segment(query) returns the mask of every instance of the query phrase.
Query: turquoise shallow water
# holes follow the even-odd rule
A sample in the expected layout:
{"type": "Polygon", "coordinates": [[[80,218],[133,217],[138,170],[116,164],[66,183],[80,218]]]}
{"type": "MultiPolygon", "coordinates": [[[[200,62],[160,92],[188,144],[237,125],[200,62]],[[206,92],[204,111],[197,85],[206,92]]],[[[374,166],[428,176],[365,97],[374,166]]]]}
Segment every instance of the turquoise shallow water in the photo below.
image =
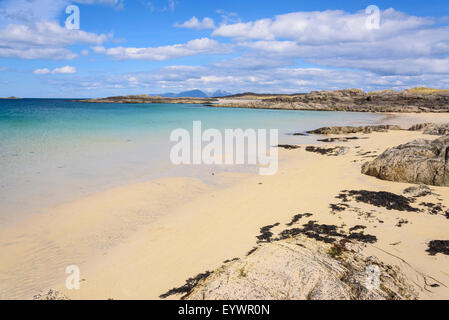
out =
{"type": "Polygon", "coordinates": [[[68,201],[112,187],[135,181],[140,181],[175,172],[179,175],[180,171],[175,171],[169,160],[170,149],[173,144],[169,139],[171,131],[178,128],[192,129],[192,121],[201,120],[204,128],[279,129],[281,142],[305,142],[304,138],[292,137],[285,134],[295,132],[304,131],[327,125],[369,124],[380,120],[383,116],[364,113],[323,112],[213,108],[197,105],[154,104],[150,105],[90,104],[70,100],[54,99],[25,99],[21,100],[0,100],[0,223],[5,223],[17,217],[38,212],[63,202],[68,201]]]}

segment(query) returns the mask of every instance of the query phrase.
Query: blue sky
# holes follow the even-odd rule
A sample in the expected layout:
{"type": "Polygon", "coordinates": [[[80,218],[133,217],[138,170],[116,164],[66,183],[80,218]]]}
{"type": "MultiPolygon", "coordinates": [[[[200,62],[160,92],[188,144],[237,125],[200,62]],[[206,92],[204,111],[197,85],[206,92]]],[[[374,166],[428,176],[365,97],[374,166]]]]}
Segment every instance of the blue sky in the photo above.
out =
{"type": "Polygon", "coordinates": [[[289,93],[348,88],[361,88],[365,90],[402,89],[417,86],[449,88],[449,2],[440,0],[416,1],[339,1],[263,0],[255,1],[151,0],[0,0],[0,96],[41,97],[96,97],[127,94],[176,92],[199,89],[210,92],[221,89],[235,93],[244,91],[289,93]],[[65,29],[66,7],[73,4],[80,8],[80,30],[65,29]],[[365,7],[375,4],[380,10],[380,23],[378,28],[367,28],[365,7]]]}

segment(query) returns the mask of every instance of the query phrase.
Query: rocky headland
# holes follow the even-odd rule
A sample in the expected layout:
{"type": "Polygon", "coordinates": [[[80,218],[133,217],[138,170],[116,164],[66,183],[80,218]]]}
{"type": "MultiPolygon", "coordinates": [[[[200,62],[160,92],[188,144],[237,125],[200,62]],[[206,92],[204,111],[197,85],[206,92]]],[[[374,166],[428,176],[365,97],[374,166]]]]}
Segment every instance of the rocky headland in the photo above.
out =
{"type": "Polygon", "coordinates": [[[211,106],[220,107],[253,108],[280,109],[301,110],[334,111],[373,112],[411,112],[415,113],[424,112],[449,112],[449,90],[436,90],[425,88],[417,88],[400,92],[388,90],[386,91],[368,93],[358,89],[352,89],[332,91],[314,91],[307,94],[283,95],[264,95],[246,94],[234,96],[230,96],[219,99],[217,103],[210,104],[211,106]]]}
{"type": "Polygon", "coordinates": [[[121,96],[83,100],[84,102],[97,103],[180,103],[203,104],[213,107],[248,108],[265,109],[309,110],[320,111],[341,111],[364,112],[410,112],[414,113],[427,112],[449,112],[449,90],[440,90],[425,88],[416,88],[400,92],[389,90],[377,92],[368,92],[358,89],[350,89],[331,91],[313,91],[309,93],[288,95],[272,94],[261,94],[247,93],[217,98],[169,98],[158,96],[141,95],[121,96]]]}
{"type": "Polygon", "coordinates": [[[118,96],[103,98],[97,98],[93,99],[81,100],[81,102],[96,103],[109,103],[132,104],[151,104],[156,103],[179,104],[206,104],[214,102],[218,100],[214,98],[205,98],[187,97],[171,98],[159,96],[141,95],[131,95],[127,96],[118,96]]]}

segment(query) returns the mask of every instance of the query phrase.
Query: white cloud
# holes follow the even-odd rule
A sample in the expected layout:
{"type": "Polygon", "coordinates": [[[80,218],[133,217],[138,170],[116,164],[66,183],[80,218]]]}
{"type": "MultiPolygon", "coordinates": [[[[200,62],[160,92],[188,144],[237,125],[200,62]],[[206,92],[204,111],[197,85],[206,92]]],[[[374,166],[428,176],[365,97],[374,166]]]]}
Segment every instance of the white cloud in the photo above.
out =
{"type": "Polygon", "coordinates": [[[63,60],[75,58],[77,55],[63,47],[79,43],[96,44],[101,44],[107,40],[110,36],[103,34],[99,35],[80,30],[69,30],[60,26],[56,22],[42,21],[36,23],[31,26],[15,24],[8,24],[5,28],[0,30],[0,42],[3,44],[0,48],[0,57],[28,59],[48,59],[63,60]]]}
{"type": "Polygon", "coordinates": [[[159,61],[201,54],[214,54],[229,53],[232,48],[228,45],[222,44],[215,40],[207,38],[198,39],[192,40],[184,44],[178,44],[166,46],[156,47],[141,48],[125,47],[105,48],[101,46],[95,46],[91,49],[98,54],[104,54],[120,60],[128,59],[145,60],[155,60],[159,61]]]}
{"type": "MultiPolygon", "coordinates": [[[[113,35],[97,34],[81,30],[69,30],[61,26],[56,22],[61,16],[65,14],[64,10],[66,6],[72,3],[72,1],[66,0],[6,0],[0,4],[0,57],[6,58],[35,59],[69,60],[78,56],[66,47],[71,45],[83,43],[94,45],[100,45],[112,37],[113,35]]],[[[122,2],[119,0],[78,0],[73,3],[96,4],[102,4],[117,7],[122,2]]]]}
{"type": "Polygon", "coordinates": [[[245,65],[262,68],[292,65],[299,60],[321,66],[361,69],[380,74],[401,74],[405,75],[434,73],[442,74],[447,72],[446,64],[449,53],[449,28],[433,19],[411,16],[391,9],[381,11],[381,24],[379,30],[371,30],[365,27],[367,16],[364,11],[353,14],[342,11],[296,12],[254,21],[223,24],[214,30],[213,36],[229,37],[235,40],[239,47],[249,49],[240,57],[218,63],[230,67],[245,67],[245,65]]]}
{"type": "Polygon", "coordinates": [[[176,27],[179,27],[193,29],[213,29],[215,28],[215,24],[213,19],[206,17],[201,21],[196,17],[194,16],[189,20],[187,21],[182,24],[175,24],[176,27]]]}
{"type": "Polygon", "coordinates": [[[37,69],[32,72],[35,74],[41,75],[48,74],[73,74],[77,71],[75,67],[71,66],[63,66],[65,67],[57,68],[51,70],[47,68],[37,69]]]}
{"type": "Polygon", "coordinates": [[[213,33],[214,36],[219,36],[243,39],[273,40],[278,39],[290,39],[298,41],[303,44],[310,43],[332,43],[344,41],[368,41],[372,39],[378,39],[401,33],[407,30],[413,30],[420,27],[432,25],[434,21],[428,18],[409,16],[393,9],[382,11],[382,21],[380,30],[371,30],[365,27],[367,16],[364,11],[353,14],[338,10],[333,11],[297,12],[281,15],[279,15],[272,19],[268,18],[244,23],[224,24],[217,28],[213,33]]]}
{"type": "Polygon", "coordinates": [[[0,40],[3,44],[18,46],[65,46],[77,43],[100,44],[104,42],[108,39],[108,36],[104,34],[99,35],[80,30],[69,30],[54,22],[42,21],[36,23],[32,27],[24,25],[12,24],[8,25],[5,29],[0,30],[0,40]]]}
{"type": "Polygon", "coordinates": [[[37,48],[23,48],[19,49],[9,48],[0,48],[0,57],[5,58],[33,59],[63,60],[69,60],[74,59],[77,55],[69,50],[64,48],[43,48],[39,47],[37,48]]]}
{"type": "Polygon", "coordinates": [[[123,94],[138,93],[178,92],[198,88],[214,91],[219,89],[237,93],[245,91],[283,93],[289,93],[308,92],[312,90],[330,90],[350,88],[361,88],[368,91],[375,90],[389,89],[402,90],[406,88],[423,85],[439,88],[447,87],[448,83],[446,78],[439,75],[433,74],[406,76],[397,75],[389,76],[380,76],[369,71],[347,70],[333,70],[321,68],[276,68],[253,70],[249,73],[247,69],[233,69],[212,66],[208,67],[176,66],[172,66],[146,72],[129,73],[120,75],[108,75],[84,77],[49,79],[53,84],[67,89],[71,88],[75,92],[81,92],[102,89],[101,95],[117,95],[117,89],[121,89],[123,94]]]}

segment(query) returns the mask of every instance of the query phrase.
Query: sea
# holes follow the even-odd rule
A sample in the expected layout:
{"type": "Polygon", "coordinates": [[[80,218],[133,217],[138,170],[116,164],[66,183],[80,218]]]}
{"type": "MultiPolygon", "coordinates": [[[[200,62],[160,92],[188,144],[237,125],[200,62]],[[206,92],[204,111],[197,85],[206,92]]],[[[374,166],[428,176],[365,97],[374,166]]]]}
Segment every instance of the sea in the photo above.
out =
{"type": "Polygon", "coordinates": [[[119,186],[169,176],[193,176],[204,179],[211,171],[244,170],[249,168],[224,167],[201,170],[190,170],[185,165],[182,170],[170,162],[170,151],[175,143],[169,140],[171,132],[176,129],[192,130],[192,121],[202,121],[202,128],[229,129],[278,129],[280,143],[301,144],[311,143],[317,137],[293,136],[292,133],[303,132],[325,126],[338,125],[366,125],[379,122],[384,116],[370,113],[249,109],[208,107],[203,105],[176,104],[93,104],[74,99],[22,99],[18,100],[0,100],[0,225],[14,222],[33,214],[38,214],[63,203],[119,186]]]}

